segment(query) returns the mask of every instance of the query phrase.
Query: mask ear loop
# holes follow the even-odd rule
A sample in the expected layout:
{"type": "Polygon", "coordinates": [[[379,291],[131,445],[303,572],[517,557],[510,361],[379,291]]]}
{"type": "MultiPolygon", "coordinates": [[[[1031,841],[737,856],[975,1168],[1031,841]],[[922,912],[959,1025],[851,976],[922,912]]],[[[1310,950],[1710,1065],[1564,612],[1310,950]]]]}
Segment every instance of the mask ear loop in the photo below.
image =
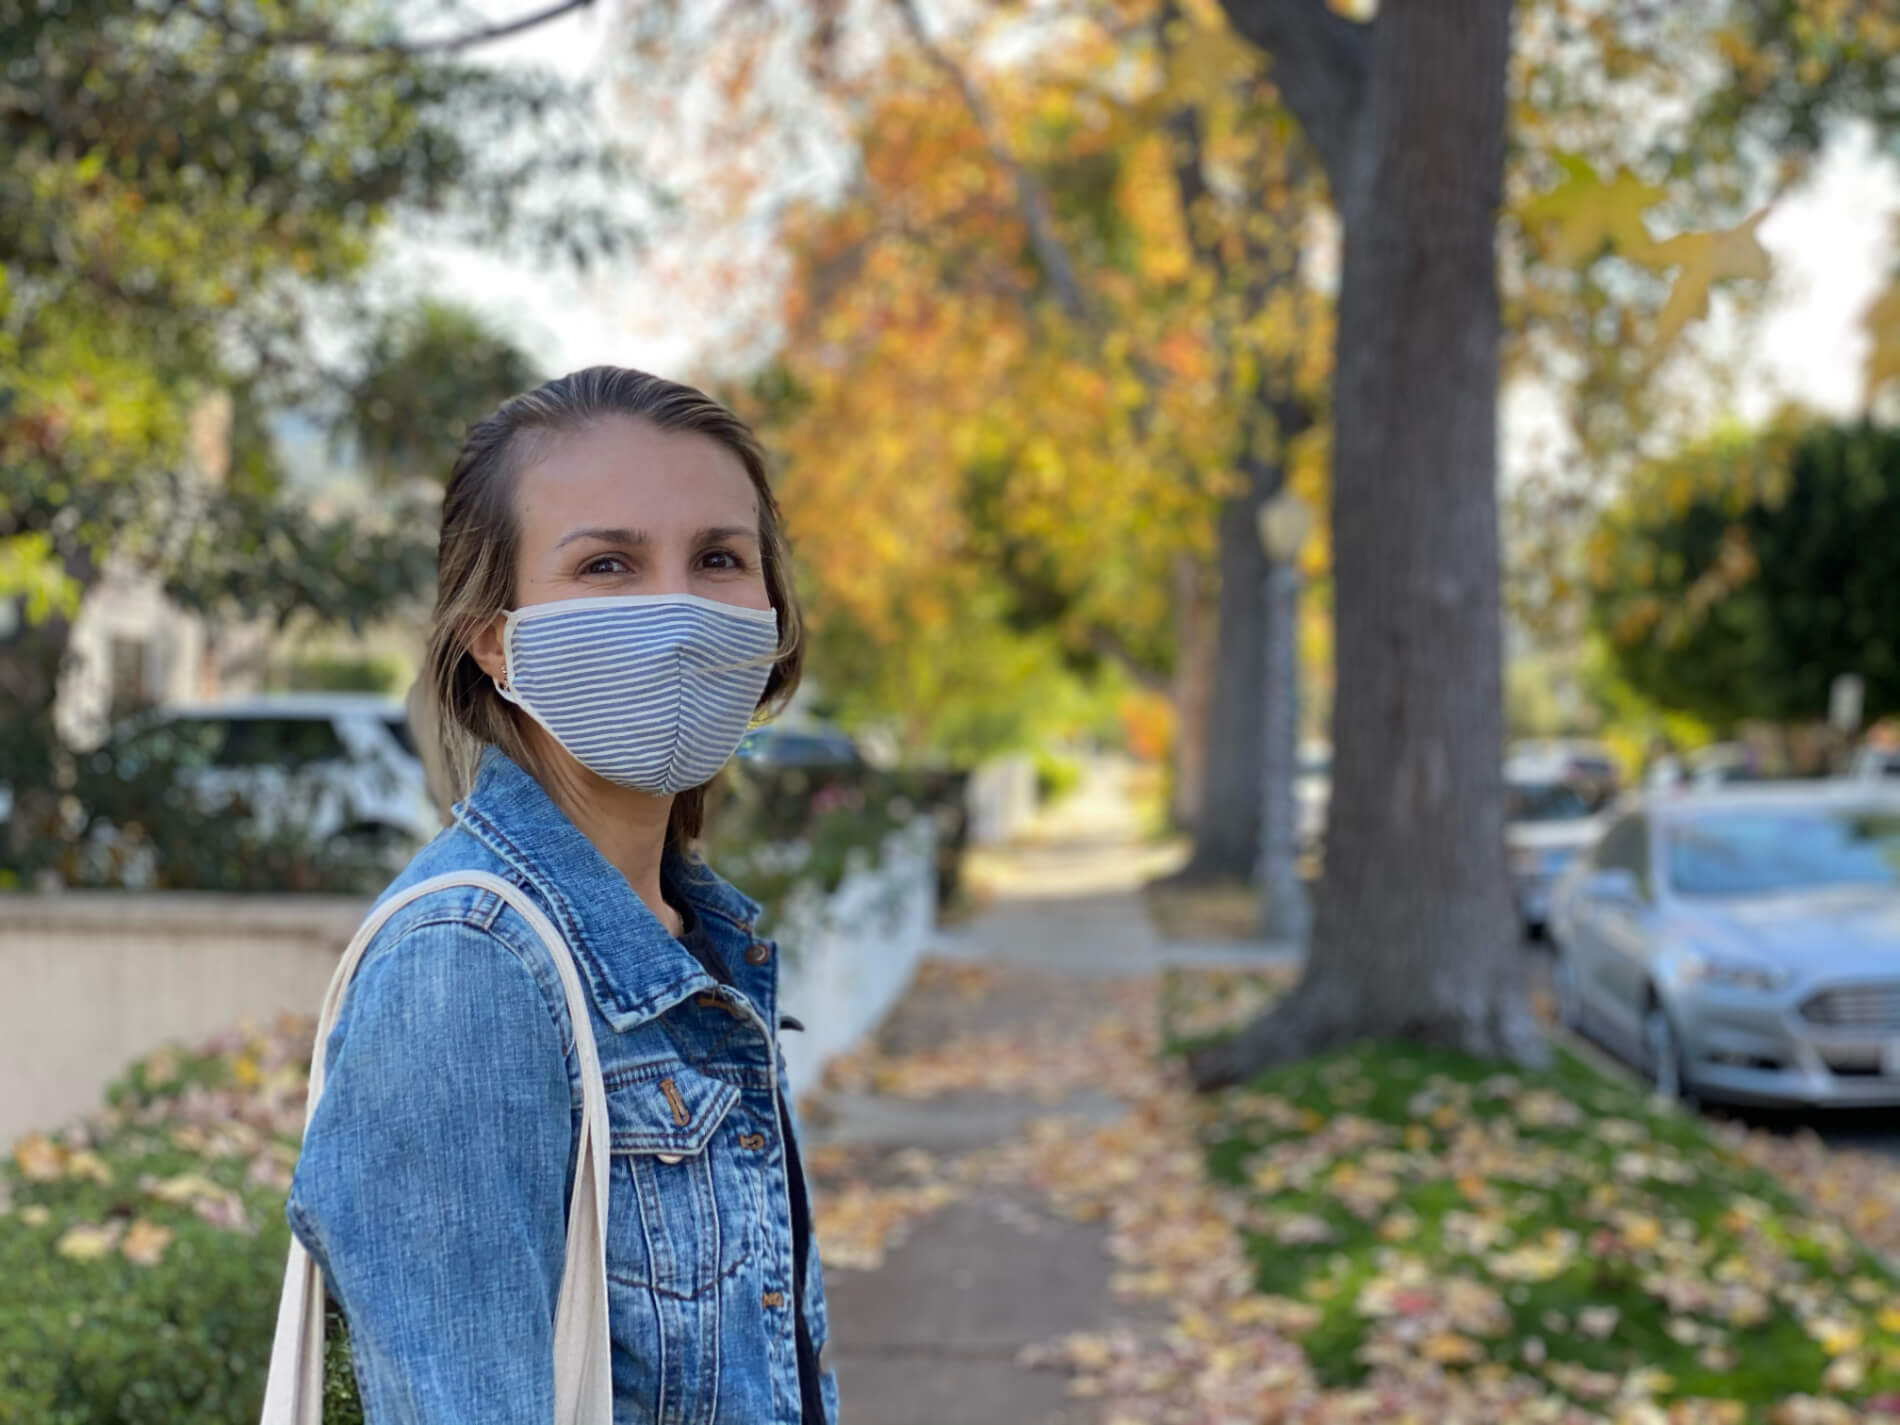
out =
{"type": "Polygon", "coordinates": [[[498,676],[491,676],[491,680],[498,694],[506,701],[526,711],[526,706],[510,687],[508,674],[512,661],[511,648],[518,610],[504,610],[505,619],[502,640],[504,663],[503,672],[498,676]]]}

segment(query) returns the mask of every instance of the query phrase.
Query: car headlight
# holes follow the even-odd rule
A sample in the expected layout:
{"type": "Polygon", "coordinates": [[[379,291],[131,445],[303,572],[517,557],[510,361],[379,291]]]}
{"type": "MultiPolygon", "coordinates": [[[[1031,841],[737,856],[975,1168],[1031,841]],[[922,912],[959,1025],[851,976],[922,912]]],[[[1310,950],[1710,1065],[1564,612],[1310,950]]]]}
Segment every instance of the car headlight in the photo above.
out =
{"type": "Polygon", "coordinates": [[[1701,983],[1721,988],[1770,993],[1784,986],[1793,978],[1793,971],[1786,967],[1689,950],[1677,958],[1679,975],[1685,983],[1701,983]]]}

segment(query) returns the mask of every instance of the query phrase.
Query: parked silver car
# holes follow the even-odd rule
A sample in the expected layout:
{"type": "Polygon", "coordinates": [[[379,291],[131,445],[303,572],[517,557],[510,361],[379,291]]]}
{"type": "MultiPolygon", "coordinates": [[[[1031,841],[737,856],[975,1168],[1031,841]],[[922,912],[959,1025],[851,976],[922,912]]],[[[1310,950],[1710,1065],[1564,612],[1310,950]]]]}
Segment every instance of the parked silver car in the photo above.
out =
{"type": "Polygon", "coordinates": [[[1759,1104],[1900,1105],[1900,795],[1837,781],[1752,786],[1648,799],[1621,811],[1596,847],[1556,888],[1550,925],[1557,950],[1553,984],[1560,1018],[1644,1068],[1658,1091],[1759,1104]]]}

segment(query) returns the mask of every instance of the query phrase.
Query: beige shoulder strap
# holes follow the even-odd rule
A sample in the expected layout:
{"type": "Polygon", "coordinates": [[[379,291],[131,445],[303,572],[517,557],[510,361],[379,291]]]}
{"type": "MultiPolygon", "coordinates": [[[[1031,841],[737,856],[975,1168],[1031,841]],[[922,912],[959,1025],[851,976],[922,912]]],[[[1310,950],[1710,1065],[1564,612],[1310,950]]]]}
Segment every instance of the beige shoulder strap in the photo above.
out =
{"type": "MultiPolygon", "coordinates": [[[[324,1083],[326,1045],[353,974],[371,939],[397,911],[422,897],[447,888],[471,886],[491,891],[518,912],[543,940],[559,974],[565,994],[583,1090],[581,1136],[569,1211],[564,1268],[554,1323],[555,1425],[611,1425],[611,1360],[605,1268],[605,1232],[609,1189],[610,1139],[604,1087],[588,1007],[570,949],[555,926],[524,892],[493,874],[472,871],[447,873],[422,882],[380,904],[356,933],[335,972],[321,1008],[311,1066],[306,1121],[314,1114],[324,1083]]],[[[303,1247],[292,1238],[270,1365],[261,1425],[321,1425],[325,1289],[319,1269],[303,1247]]]]}

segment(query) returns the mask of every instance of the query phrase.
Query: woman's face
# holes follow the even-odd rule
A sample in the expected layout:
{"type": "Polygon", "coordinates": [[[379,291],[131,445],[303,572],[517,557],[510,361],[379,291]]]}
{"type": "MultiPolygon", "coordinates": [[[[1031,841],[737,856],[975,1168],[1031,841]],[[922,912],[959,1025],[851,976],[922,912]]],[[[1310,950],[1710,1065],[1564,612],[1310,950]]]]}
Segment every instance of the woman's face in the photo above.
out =
{"type": "MultiPolygon", "coordinates": [[[[557,436],[518,476],[514,494],[519,533],[515,607],[594,596],[688,594],[754,609],[770,609],[758,534],[759,517],[753,485],[740,459],[717,440],[699,434],[663,431],[643,420],[610,416],[580,431],[557,436]]],[[[505,671],[500,636],[503,620],[498,617],[471,649],[485,672],[498,677],[505,671]]]]}

